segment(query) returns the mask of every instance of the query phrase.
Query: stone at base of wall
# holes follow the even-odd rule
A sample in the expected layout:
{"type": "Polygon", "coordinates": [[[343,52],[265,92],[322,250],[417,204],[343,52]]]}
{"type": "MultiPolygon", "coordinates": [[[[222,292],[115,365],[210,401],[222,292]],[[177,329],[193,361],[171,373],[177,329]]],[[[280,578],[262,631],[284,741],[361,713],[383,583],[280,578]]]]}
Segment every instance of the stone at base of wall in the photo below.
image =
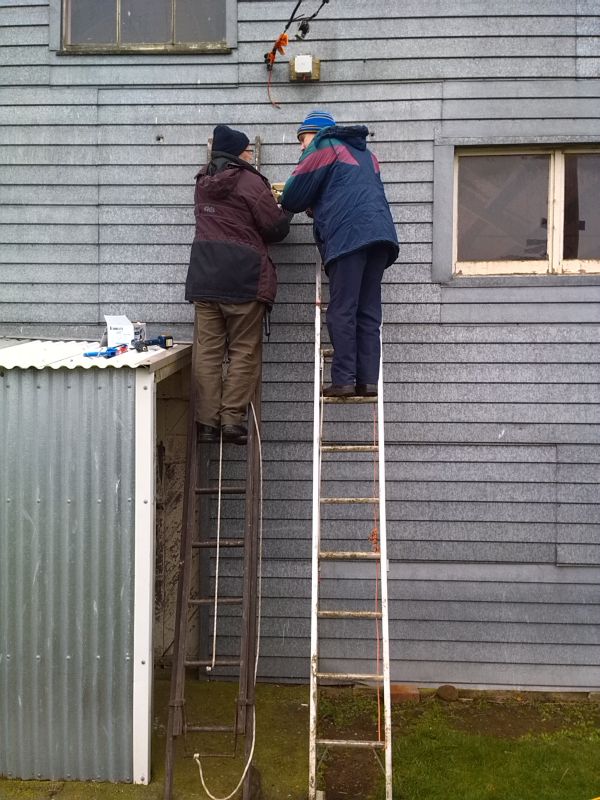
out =
{"type": "Polygon", "coordinates": [[[436,692],[436,695],[443,700],[447,702],[456,702],[459,698],[459,692],[458,688],[452,685],[445,684],[439,687],[436,692]]]}

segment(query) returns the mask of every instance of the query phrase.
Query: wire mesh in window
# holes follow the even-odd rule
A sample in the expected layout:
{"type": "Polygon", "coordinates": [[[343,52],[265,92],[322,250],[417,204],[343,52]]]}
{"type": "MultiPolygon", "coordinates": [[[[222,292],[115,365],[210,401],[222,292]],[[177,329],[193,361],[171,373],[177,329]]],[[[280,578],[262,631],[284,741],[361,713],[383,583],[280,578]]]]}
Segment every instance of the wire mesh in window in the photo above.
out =
{"type": "Polygon", "coordinates": [[[587,154],[565,154],[565,163],[564,232],[563,259],[600,259],[600,153],[587,154]]]}
{"type": "Polygon", "coordinates": [[[457,261],[504,261],[543,260],[547,258],[548,244],[548,233],[547,229],[550,156],[545,154],[533,155],[512,154],[508,155],[487,155],[459,157],[458,172],[457,255],[457,261]]]}
{"type": "Polygon", "coordinates": [[[70,0],[67,10],[68,18],[69,43],[105,45],[117,43],[117,0],[104,0],[100,3],[96,0],[70,0]]]}

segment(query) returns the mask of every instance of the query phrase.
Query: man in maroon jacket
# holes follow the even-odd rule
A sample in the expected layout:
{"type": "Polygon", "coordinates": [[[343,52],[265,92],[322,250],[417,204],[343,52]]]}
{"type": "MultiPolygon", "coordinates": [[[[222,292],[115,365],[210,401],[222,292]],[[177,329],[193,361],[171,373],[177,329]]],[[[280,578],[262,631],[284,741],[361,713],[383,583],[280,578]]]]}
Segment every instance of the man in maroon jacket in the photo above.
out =
{"type": "Polygon", "coordinates": [[[246,411],[254,391],[260,367],[262,326],[265,310],[273,304],[277,288],[276,269],[269,257],[267,243],[281,241],[289,233],[290,215],[277,206],[268,181],[251,164],[252,154],[246,134],[218,124],[213,133],[211,160],[196,176],[195,205],[196,228],[186,283],[186,299],[195,303],[196,357],[194,367],[196,410],[200,441],[217,441],[222,431],[223,441],[245,444],[247,436],[246,411]],[[227,374],[222,378],[222,365],[226,350],[229,358],[227,374]]]}

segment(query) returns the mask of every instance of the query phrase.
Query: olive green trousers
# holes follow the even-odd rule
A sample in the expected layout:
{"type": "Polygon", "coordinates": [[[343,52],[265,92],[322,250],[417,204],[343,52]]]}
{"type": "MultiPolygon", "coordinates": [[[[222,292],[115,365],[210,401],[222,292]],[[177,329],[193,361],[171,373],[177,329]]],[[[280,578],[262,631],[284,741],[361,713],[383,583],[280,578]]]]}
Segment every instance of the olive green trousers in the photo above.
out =
{"type": "Polygon", "coordinates": [[[262,302],[230,303],[199,301],[195,304],[195,327],[196,347],[193,373],[196,395],[196,420],[200,423],[213,427],[242,424],[246,420],[247,407],[252,397],[261,372],[262,354],[262,325],[266,306],[262,302]],[[224,366],[225,356],[228,363],[224,366]]]}

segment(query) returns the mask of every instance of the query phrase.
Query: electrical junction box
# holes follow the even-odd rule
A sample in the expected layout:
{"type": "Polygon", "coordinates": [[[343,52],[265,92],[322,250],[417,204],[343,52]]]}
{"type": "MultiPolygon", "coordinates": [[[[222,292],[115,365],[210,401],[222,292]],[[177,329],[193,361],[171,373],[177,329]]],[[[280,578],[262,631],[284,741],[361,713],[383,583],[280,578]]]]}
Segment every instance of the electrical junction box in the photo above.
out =
{"type": "Polygon", "coordinates": [[[316,81],[320,80],[320,60],[311,55],[298,55],[290,60],[290,81],[316,81]]]}

